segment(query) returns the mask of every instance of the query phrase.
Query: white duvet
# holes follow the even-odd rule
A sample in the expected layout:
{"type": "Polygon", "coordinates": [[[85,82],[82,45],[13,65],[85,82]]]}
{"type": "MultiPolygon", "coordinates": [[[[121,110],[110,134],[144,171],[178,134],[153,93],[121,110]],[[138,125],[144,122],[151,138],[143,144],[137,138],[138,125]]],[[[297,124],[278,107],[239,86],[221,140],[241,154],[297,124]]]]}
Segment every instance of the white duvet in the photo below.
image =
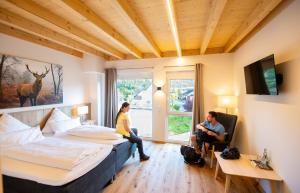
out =
{"type": "Polygon", "coordinates": [[[115,129],[101,126],[91,125],[83,125],[78,127],[77,127],[67,131],[67,134],[70,135],[87,138],[99,139],[110,140],[115,140],[122,139],[122,135],[118,134],[115,129]]]}
{"type": "Polygon", "coordinates": [[[58,168],[66,170],[72,170],[76,166],[80,165],[84,161],[97,155],[100,151],[107,150],[111,151],[113,147],[112,145],[103,144],[99,144],[69,140],[49,137],[41,141],[20,146],[15,146],[3,149],[2,154],[7,157],[14,159],[28,162],[42,165],[50,167],[58,168]]]}

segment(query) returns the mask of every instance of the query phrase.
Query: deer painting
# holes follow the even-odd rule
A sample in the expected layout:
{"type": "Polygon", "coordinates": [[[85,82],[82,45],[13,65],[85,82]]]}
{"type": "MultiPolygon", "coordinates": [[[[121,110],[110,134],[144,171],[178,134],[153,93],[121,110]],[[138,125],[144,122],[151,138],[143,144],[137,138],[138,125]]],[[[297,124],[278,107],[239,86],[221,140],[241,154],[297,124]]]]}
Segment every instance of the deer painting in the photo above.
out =
{"type": "Polygon", "coordinates": [[[32,106],[36,106],[36,101],[40,91],[42,87],[42,79],[45,78],[49,71],[45,65],[45,72],[40,74],[36,72],[32,72],[29,67],[27,63],[26,65],[26,69],[36,78],[34,82],[30,84],[19,84],[17,88],[17,94],[19,98],[20,105],[22,108],[24,104],[29,97],[31,105],[32,106]]]}

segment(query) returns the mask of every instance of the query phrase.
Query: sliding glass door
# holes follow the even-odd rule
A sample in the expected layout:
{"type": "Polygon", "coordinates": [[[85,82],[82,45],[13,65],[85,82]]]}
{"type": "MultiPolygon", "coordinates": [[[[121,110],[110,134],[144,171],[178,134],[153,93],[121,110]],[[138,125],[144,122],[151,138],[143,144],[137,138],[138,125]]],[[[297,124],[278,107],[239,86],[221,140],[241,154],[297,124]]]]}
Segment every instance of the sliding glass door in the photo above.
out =
{"type": "Polygon", "coordinates": [[[143,137],[152,137],[152,79],[148,78],[140,78],[134,79],[121,78],[117,80],[118,100],[119,109],[124,101],[131,103],[130,104],[131,109],[129,115],[131,122],[131,126],[138,129],[139,135],[143,137]]]}
{"type": "Polygon", "coordinates": [[[181,73],[176,72],[176,73],[167,73],[168,81],[168,104],[167,102],[168,108],[167,118],[168,126],[168,139],[178,141],[188,141],[189,139],[192,123],[193,100],[194,98],[194,72],[179,72],[181,73]]]}

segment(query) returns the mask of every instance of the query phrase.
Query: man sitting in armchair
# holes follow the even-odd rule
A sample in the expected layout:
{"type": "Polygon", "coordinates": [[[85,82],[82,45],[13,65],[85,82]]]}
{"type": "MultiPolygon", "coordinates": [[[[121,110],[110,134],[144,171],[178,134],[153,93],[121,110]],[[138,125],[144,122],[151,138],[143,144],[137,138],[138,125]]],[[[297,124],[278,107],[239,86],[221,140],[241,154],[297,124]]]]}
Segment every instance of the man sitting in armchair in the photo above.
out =
{"type": "Polygon", "coordinates": [[[191,137],[192,144],[194,147],[196,151],[196,153],[201,154],[202,145],[204,144],[205,146],[205,150],[208,150],[209,146],[210,143],[216,141],[224,141],[225,137],[225,130],[224,126],[217,121],[217,113],[213,111],[210,111],[207,116],[207,119],[203,122],[199,124],[196,125],[196,129],[194,134],[191,137]]]}

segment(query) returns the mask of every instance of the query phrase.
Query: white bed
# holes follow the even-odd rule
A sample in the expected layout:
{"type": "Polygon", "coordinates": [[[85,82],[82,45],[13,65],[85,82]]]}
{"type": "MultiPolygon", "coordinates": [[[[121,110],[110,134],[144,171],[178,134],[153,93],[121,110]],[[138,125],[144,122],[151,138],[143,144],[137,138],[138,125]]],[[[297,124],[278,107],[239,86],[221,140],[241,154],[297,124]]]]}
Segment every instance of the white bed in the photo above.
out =
{"type": "Polygon", "coordinates": [[[23,161],[13,159],[5,157],[2,158],[2,171],[4,175],[15,177],[17,178],[31,180],[40,183],[53,186],[58,186],[63,185],[72,181],[82,176],[94,168],[104,160],[112,151],[108,149],[104,149],[98,153],[94,156],[87,160],[86,160],[79,165],[75,167],[71,170],[67,170],[56,168],[41,165],[23,161]]]}
{"type": "Polygon", "coordinates": [[[100,144],[117,145],[128,141],[128,139],[122,138],[110,140],[106,139],[96,139],[83,137],[68,135],[67,133],[63,133],[61,134],[56,136],[50,135],[44,135],[47,137],[55,137],[64,139],[75,140],[86,142],[90,142],[100,144]]]}
{"type": "Polygon", "coordinates": [[[113,144],[121,143],[121,141],[104,141],[101,143],[96,143],[92,139],[89,143],[88,140],[79,140],[79,138],[65,137],[44,137],[39,128],[32,128],[22,123],[11,116],[6,114],[0,117],[0,154],[2,162],[2,173],[8,178],[3,178],[12,191],[20,192],[20,188],[14,189],[14,185],[10,186],[9,184],[14,178],[18,180],[16,186],[21,185],[31,184],[30,181],[37,182],[39,187],[46,187],[50,190],[57,190],[51,187],[59,187],[59,190],[66,191],[63,185],[68,184],[74,188],[81,183],[80,179],[94,181],[95,187],[99,188],[109,178],[115,174],[115,162],[108,166],[107,164],[116,158],[113,150],[113,144]],[[104,173],[99,176],[104,182],[98,183],[97,180],[93,180],[85,174],[98,168],[104,167],[105,164],[104,173]],[[64,163],[60,165],[60,159],[64,163]],[[65,143],[62,141],[67,141],[70,143],[65,143]],[[94,148],[100,146],[104,148],[94,148]],[[28,182],[21,180],[30,180],[28,182]],[[71,140],[74,144],[70,144],[71,140]],[[77,152],[80,156],[76,156],[77,152]],[[43,151],[44,147],[47,150],[43,151]]]}
{"type": "Polygon", "coordinates": [[[46,166],[59,168],[67,170],[72,170],[75,166],[79,165],[84,161],[89,159],[99,152],[100,152],[104,149],[112,150],[113,146],[105,144],[97,144],[88,142],[84,142],[75,140],[71,140],[59,138],[45,138],[37,142],[25,144],[26,145],[16,145],[4,148],[2,151],[2,155],[10,158],[33,163],[46,166]]]}
{"type": "Polygon", "coordinates": [[[112,151],[114,145],[108,144],[98,144],[79,141],[43,137],[38,128],[34,128],[30,129],[26,129],[12,132],[2,133],[0,137],[1,140],[0,153],[2,160],[2,170],[3,174],[12,177],[34,181],[43,184],[54,186],[59,186],[72,181],[82,176],[94,168],[104,160],[112,151]],[[82,156],[75,156],[76,153],[80,154],[83,153],[82,156]],[[72,151],[74,148],[74,153],[65,151],[72,151]],[[89,148],[94,149],[94,151],[90,151],[89,148]],[[60,165],[60,160],[64,163],[60,165]]]}

